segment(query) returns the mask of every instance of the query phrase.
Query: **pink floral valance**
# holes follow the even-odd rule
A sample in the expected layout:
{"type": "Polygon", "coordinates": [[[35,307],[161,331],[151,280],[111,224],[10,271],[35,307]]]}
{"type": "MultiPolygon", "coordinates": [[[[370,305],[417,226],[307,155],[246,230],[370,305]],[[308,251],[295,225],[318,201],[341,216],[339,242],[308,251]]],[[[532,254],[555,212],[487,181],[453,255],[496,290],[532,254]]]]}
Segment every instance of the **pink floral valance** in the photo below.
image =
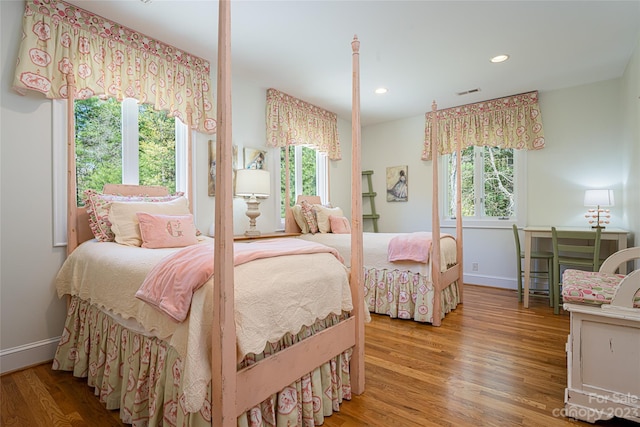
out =
{"type": "Polygon", "coordinates": [[[337,115],[333,113],[293,97],[275,89],[267,89],[266,129],[267,135],[267,145],[273,147],[283,147],[289,145],[310,145],[319,151],[327,153],[329,159],[336,160],[341,158],[340,146],[337,127],[337,115]]]}
{"type": "Polygon", "coordinates": [[[188,104],[193,112],[193,128],[205,133],[214,133],[216,126],[210,74],[210,65],[208,61],[151,38],[87,11],[59,0],[29,0],[26,4],[23,20],[23,37],[20,48],[13,88],[22,93],[29,89],[41,92],[48,98],[67,98],[67,73],[75,77],[76,89],[75,99],[84,99],[98,95],[122,99],[126,97],[136,98],[140,103],[151,104],[156,110],[165,110],[186,123],[188,104]]]}
{"type": "MultiPolygon", "coordinates": [[[[545,144],[541,113],[538,103],[538,91],[512,96],[436,111],[437,123],[438,154],[449,154],[455,152],[458,138],[461,138],[463,148],[471,146],[490,146],[495,147],[533,150],[542,149],[545,144]]],[[[425,114],[425,141],[421,160],[431,160],[432,111],[425,114]]]]}

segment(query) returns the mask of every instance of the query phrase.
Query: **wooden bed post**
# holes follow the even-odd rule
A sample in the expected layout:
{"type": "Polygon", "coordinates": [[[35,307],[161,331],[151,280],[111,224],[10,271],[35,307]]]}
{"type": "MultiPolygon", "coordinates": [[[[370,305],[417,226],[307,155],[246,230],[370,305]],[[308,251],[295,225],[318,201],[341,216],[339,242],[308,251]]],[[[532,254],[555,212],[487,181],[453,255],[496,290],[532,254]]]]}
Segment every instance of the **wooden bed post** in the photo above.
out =
{"type": "Polygon", "coordinates": [[[232,205],[232,170],[231,75],[230,26],[230,0],[221,0],[219,4],[217,102],[217,136],[216,140],[217,156],[215,219],[214,291],[212,341],[212,425],[218,427],[235,427],[237,423],[236,404],[236,334],[234,318],[233,216],[228,214],[228,210],[232,205]]]}
{"type": "Polygon", "coordinates": [[[456,166],[456,238],[457,242],[456,247],[457,249],[456,260],[458,271],[458,284],[459,302],[463,303],[463,239],[462,216],[462,176],[461,160],[462,150],[462,133],[458,123],[458,136],[456,152],[457,159],[456,166]]]}
{"type": "Polygon", "coordinates": [[[74,108],[75,92],[75,79],[73,73],[66,74],[67,82],[67,183],[67,256],[78,246],[77,225],[77,183],[76,172],[75,149],[75,112],[74,108]]]}
{"type": "Polygon", "coordinates": [[[193,117],[191,105],[188,103],[186,108],[187,118],[187,172],[187,198],[189,206],[190,211],[193,215],[193,202],[194,198],[193,187],[193,171],[192,167],[193,159],[192,160],[193,152],[192,129],[193,117]]]}
{"type": "Polygon", "coordinates": [[[440,326],[441,322],[441,290],[440,239],[439,206],[438,183],[439,178],[438,173],[437,126],[437,105],[434,99],[432,106],[432,116],[431,145],[432,169],[433,173],[432,178],[433,187],[432,204],[432,259],[431,264],[432,284],[434,288],[433,315],[433,326],[440,326]]]}
{"type": "MultiPolygon", "coordinates": [[[[351,243],[351,266],[350,275],[353,309],[358,319],[364,319],[364,292],[363,288],[364,280],[363,262],[362,209],[362,203],[361,154],[360,96],[359,57],[359,51],[360,43],[355,35],[352,42],[353,85],[352,90],[352,182],[351,220],[352,224],[351,243]]],[[[361,320],[357,322],[355,338],[355,345],[351,362],[351,381],[352,389],[355,394],[364,393],[364,322],[361,320]]]]}

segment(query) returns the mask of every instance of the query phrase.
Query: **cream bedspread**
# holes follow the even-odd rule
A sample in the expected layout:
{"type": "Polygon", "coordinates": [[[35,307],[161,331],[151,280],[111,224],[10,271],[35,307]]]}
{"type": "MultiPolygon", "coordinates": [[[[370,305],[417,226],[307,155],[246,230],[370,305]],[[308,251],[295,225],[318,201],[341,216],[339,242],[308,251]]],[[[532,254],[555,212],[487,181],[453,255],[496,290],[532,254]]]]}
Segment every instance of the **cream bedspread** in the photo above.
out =
{"type": "MultiPolygon", "coordinates": [[[[112,315],[128,320],[129,327],[134,318],[141,330],[166,340],[177,350],[185,362],[183,378],[188,410],[196,411],[201,407],[211,375],[210,366],[213,290],[213,279],[194,294],[190,314],[185,322],[179,323],[134,296],[150,269],[164,257],[179,249],[147,249],[91,240],[80,245],[66,260],[56,278],[57,295],[75,295],[104,309],[112,315]]],[[[269,342],[275,342],[287,333],[296,334],[303,325],[308,325],[333,313],[352,310],[347,268],[329,253],[286,256],[257,260],[235,267],[235,318],[239,360],[249,353],[261,353],[269,342]]]]}
{"type": "MultiPolygon", "coordinates": [[[[397,236],[405,235],[408,233],[375,233],[365,232],[363,235],[364,268],[368,268],[385,269],[390,271],[397,270],[408,271],[429,276],[431,262],[427,263],[423,263],[410,261],[400,261],[392,262],[388,261],[388,246],[391,239],[397,236]]],[[[344,259],[347,266],[350,266],[351,244],[351,234],[317,233],[315,234],[302,234],[299,238],[324,244],[336,248],[344,259]]],[[[446,270],[447,266],[455,263],[457,255],[455,238],[449,235],[441,237],[441,271],[446,270]]]]}

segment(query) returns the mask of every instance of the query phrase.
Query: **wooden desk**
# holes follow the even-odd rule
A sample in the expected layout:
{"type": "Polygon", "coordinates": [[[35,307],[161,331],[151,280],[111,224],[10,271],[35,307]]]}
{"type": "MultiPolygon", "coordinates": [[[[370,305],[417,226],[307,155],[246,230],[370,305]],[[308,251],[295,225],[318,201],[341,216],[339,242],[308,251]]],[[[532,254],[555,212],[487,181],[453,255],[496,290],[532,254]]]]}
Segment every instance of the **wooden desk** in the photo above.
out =
{"type": "Polygon", "coordinates": [[[250,241],[262,239],[266,239],[284,237],[295,237],[300,235],[301,233],[272,232],[274,233],[264,233],[259,236],[252,236],[238,235],[234,236],[234,241],[250,241]]]}
{"type": "MultiPolygon", "coordinates": [[[[528,226],[523,228],[524,234],[524,282],[523,286],[524,290],[524,307],[528,309],[529,301],[532,242],[534,238],[541,238],[552,239],[551,226],[528,226]]],[[[601,240],[608,240],[617,241],[617,250],[619,250],[627,248],[627,237],[628,231],[622,229],[610,227],[606,227],[601,232],[601,240]]],[[[556,227],[557,230],[582,231],[591,231],[591,227],[556,227]]],[[[627,271],[626,263],[620,267],[620,273],[625,275],[627,271]]]]}

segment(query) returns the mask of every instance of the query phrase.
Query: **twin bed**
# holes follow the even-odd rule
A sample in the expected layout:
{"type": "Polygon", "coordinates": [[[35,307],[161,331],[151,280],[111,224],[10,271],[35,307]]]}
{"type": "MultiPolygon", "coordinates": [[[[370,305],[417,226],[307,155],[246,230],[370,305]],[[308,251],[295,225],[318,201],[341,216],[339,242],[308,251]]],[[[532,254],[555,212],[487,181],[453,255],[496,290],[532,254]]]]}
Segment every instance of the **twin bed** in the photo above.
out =
{"type": "MultiPolygon", "coordinates": [[[[57,277],[58,294],[68,296],[67,320],[52,367],[86,377],[108,409],[119,408],[122,421],[136,425],[245,426],[321,425],[324,417],[339,409],[340,402],[364,391],[364,280],[361,187],[360,179],[353,179],[348,269],[338,251],[314,250],[321,246],[293,238],[290,244],[296,253],[281,253],[275,258],[255,259],[250,247],[261,253],[270,241],[234,244],[232,216],[224,214],[225,207],[232,206],[232,163],[230,57],[230,2],[222,0],[219,4],[216,208],[214,239],[197,237],[183,248],[165,247],[142,233],[134,238],[137,244],[121,244],[119,233],[143,226],[138,211],[153,211],[148,215],[176,215],[176,211],[165,212],[164,204],[181,203],[181,216],[188,218],[189,201],[167,200],[164,188],[119,185],[103,189],[102,196],[125,212],[124,223],[116,223],[115,241],[97,241],[89,223],[101,222],[94,212],[76,206],[74,118],[73,101],[76,91],[73,74],[68,74],[67,210],[68,256],[57,277]],[[151,304],[139,293],[155,270],[173,271],[179,264],[183,272],[192,270],[192,264],[184,264],[184,251],[197,251],[207,270],[199,274],[201,280],[168,297],[162,291],[151,304]],[[168,259],[178,263],[165,269],[163,262],[168,259]],[[122,199],[109,199],[109,193],[122,199]]],[[[431,269],[420,272],[433,280],[432,324],[440,323],[441,292],[461,278],[461,243],[458,239],[454,267],[441,270],[441,242],[437,237],[432,243],[431,269]]],[[[359,40],[352,40],[353,81],[352,140],[352,176],[360,178],[359,40]]],[[[434,183],[434,236],[438,236],[437,179],[434,183]]],[[[187,195],[193,195],[190,172],[187,195]]],[[[174,288],[164,281],[161,289],[174,288]]],[[[188,154],[191,159],[190,131],[188,154]]],[[[433,175],[437,178],[436,160],[433,175]]]]}
{"type": "MultiPolygon", "coordinates": [[[[447,314],[462,302],[462,284],[461,271],[458,267],[458,249],[462,242],[448,234],[440,235],[440,269],[433,268],[432,247],[434,234],[426,232],[408,233],[377,233],[363,232],[363,261],[365,301],[369,312],[388,315],[393,318],[413,320],[438,326],[447,314]]],[[[290,213],[286,216],[285,231],[301,233],[300,239],[321,243],[337,249],[345,260],[350,259],[350,236],[347,230],[339,232],[330,226],[337,220],[330,214],[331,222],[328,226],[326,219],[328,213],[340,214],[341,208],[322,208],[319,196],[308,196],[300,195],[290,213]],[[317,232],[311,233],[308,226],[303,223],[304,217],[300,215],[301,205],[306,203],[316,208],[320,225],[317,232]]]]}

